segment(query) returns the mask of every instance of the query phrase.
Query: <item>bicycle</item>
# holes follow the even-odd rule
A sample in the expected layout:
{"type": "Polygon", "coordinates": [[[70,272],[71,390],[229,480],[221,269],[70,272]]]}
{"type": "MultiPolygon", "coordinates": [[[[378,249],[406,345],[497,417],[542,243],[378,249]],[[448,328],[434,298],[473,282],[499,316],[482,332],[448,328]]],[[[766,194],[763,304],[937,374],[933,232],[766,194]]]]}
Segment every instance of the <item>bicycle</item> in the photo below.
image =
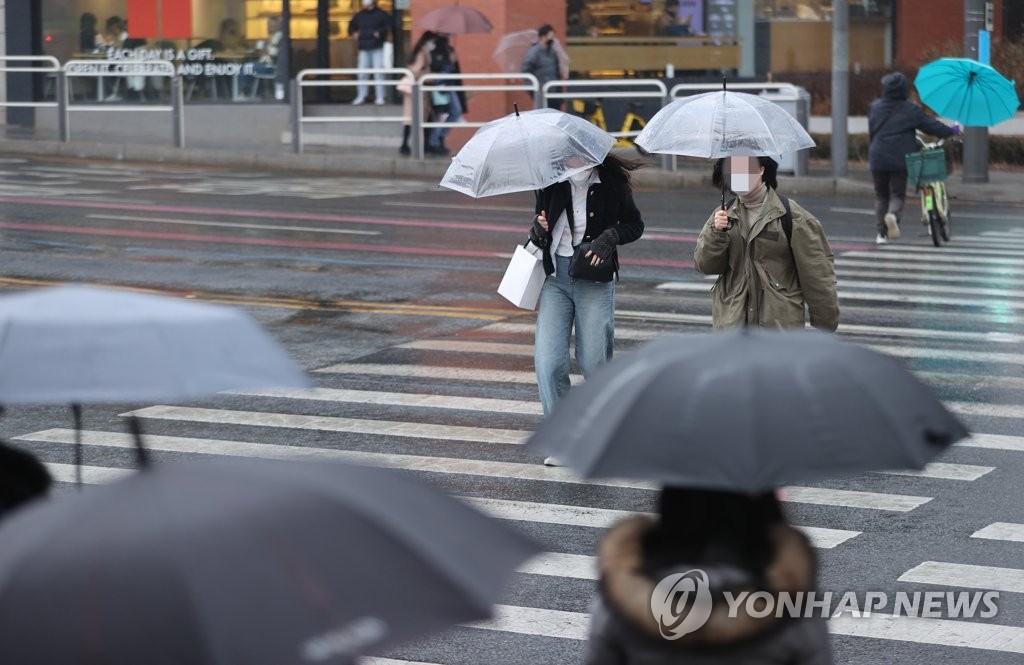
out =
{"type": "MultiPolygon", "coordinates": [[[[615,147],[626,147],[633,146],[633,135],[637,134],[646,126],[646,119],[637,113],[642,106],[637,102],[630,102],[615,143],[615,147]]],[[[573,99],[570,106],[572,113],[585,119],[605,131],[608,129],[603,110],[603,106],[600,100],[587,101],[578,99],[573,99]]]]}
{"type": "Polygon", "coordinates": [[[917,141],[922,150],[905,155],[909,182],[913,182],[920,197],[922,222],[925,226],[934,246],[939,247],[943,241],[950,242],[950,216],[949,199],[945,184],[948,174],[946,159],[946,152],[942,147],[944,143],[943,139],[929,144],[918,136],[917,141]]]}

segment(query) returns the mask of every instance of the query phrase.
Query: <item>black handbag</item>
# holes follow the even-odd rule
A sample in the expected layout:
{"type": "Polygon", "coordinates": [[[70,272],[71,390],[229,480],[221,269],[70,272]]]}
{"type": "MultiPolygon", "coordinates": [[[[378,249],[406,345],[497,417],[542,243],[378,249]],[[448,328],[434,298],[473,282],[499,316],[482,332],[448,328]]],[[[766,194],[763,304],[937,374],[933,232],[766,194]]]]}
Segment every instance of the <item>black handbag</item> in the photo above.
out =
{"type": "Polygon", "coordinates": [[[574,251],[569,267],[568,273],[572,278],[600,282],[611,282],[617,271],[617,257],[613,254],[612,258],[594,267],[591,263],[592,257],[585,257],[591,246],[591,241],[586,240],[574,247],[574,251]]]}

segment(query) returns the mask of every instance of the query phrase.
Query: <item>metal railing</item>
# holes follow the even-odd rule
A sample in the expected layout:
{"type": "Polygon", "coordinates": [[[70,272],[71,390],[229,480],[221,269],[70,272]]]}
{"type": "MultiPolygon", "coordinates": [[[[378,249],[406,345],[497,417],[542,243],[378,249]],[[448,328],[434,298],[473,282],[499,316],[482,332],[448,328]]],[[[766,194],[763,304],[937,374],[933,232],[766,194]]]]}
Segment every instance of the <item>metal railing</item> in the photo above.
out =
{"type": "MultiPolygon", "coordinates": [[[[480,127],[489,121],[466,122],[461,120],[457,122],[445,121],[428,121],[423,119],[423,94],[436,92],[484,92],[488,91],[503,92],[521,91],[530,93],[536,98],[539,93],[539,83],[534,75],[526,73],[469,73],[435,74],[431,73],[422,76],[413,90],[413,134],[418,135],[423,129],[464,127],[469,128],[480,127]],[[501,80],[519,80],[523,83],[467,85],[464,81],[499,81],[501,80]],[[457,85],[449,85],[447,81],[463,81],[457,85]]],[[[417,159],[424,159],[424,147],[418,143],[413,153],[417,159]]]]}
{"type": "MultiPolygon", "coordinates": [[[[413,73],[407,68],[387,68],[371,69],[344,68],[340,69],[306,69],[299,72],[292,84],[292,114],[292,145],[295,153],[302,153],[304,148],[303,128],[306,124],[313,123],[384,122],[415,122],[415,97],[412,117],[390,115],[384,116],[375,115],[313,116],[305,116],[304,109],[303,90],[307,88],[322,87],[348,87],[379,84],[390,87],[395,87],[401,83],[403,78],[414,79],[413,73]],[[368,76],[377,74],[400,77],[396,79],[384,78],[379,81],[368,76]],[[329,78],[311,80],[315,77],[349,76],[354,78],[345,79],[329,78]],[[359,80],[355,77],[360,74],[368,75],[366,80],[359,80]]],[[[415,146],[419,141],[417,131],[412,131],[412,139],[415,146]]]]}
{"type": "Polygon", "coordinates": [[[63,66],[63,78],[65,83],[61,88],[60,102],[63,113],[63,129],[61,139],[65,142],[70,141],[70,115],[72,111],[137,112],[171,112],[175,147],[183,148],[185,143],[183,87],[181,77],[176,75],[173,63],[165,60],[70,60],[63,66]],[[106,77],[136,77],[156,76],[169,78],[171,83],[170,105],[150,104],[123,104],[111,105],[71,104],[70,98],[71,78],[96,78],[98,97],[102,99],[103,86],[101,82],[106,77]]]}
{"type": "MultiPolygon", "coordinates": [[[[0,55],[0,73],[6,87],[6,73],[21,73],[46,74],[53,77],[55,81],[55,101],[10,101],[6,97],[0,101],[0,108],[59,108],[65,81],[60,63],[54,56],[14,56],[0,55]]],[[[64,116],[58,110],[59,134],[63,137],[66,131],[64,124],[64,116]]]]}

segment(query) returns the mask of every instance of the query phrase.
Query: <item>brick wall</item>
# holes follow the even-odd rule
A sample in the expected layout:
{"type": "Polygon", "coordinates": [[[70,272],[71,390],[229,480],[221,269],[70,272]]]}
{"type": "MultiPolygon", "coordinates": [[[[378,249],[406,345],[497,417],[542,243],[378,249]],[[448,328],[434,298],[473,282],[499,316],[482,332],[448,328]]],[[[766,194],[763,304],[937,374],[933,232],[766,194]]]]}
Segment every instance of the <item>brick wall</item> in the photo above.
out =
{"type": "MultiPolygon", "coordinates": [[[[964,33],[964,0],[899,0],[895,31],[895,50],[894,59],[898,66],[920,66],[926,52],[951,40],[962,45],[964,33]]],[[[995,5],[993,38],[1002,34],[1003,0],[996,0],[995,5]]]]}
{"type": "MultiPolygon", "coordinates": [[[[486,15],[493,26],[493,32],[486,34],[458,35],[453,41],[463,72],[495,72],[499,69],[492,57],[492,53],[503,35],[550,23],[563,43],[565,38],[565,2],[561,0],[459,0],[460,5],[477,9],[486,15]]],[[[528,96],[515,93],[481,93],[469,100],[470,111],[465,119],[473,121],[484,121],[500,117],[513,111],[512,103],[517,101],[521,109],[533,108],[528,96]]],[[[413,26],[412,41],[417,40],[422,32],[417,26],[417,19],[433,9],[454,4],[452,0],[417,0],[411,3],[411,15],[413,26]]],[[[460,130],[452,133],[446,144],[453,150],[461,146],[473,133],[469,130],[460,130]]]]}

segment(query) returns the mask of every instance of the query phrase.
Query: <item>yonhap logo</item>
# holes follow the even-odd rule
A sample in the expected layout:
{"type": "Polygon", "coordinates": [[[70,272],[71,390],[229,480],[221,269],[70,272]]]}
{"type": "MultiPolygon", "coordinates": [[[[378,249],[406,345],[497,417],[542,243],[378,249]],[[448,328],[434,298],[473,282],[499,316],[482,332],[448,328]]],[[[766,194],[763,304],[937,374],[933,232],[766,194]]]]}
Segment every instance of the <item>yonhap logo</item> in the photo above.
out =
{"type": "Polygon", "coordinates": [[[676,640],[701,628],[709,619],[712,609],[712,601],[707,573],[699,569],[693,569],[686,572],[669,575],[659,582],[652,593],[650,605],[654,618],[657,620],[661,636],[668,640],[676,640]]]}

